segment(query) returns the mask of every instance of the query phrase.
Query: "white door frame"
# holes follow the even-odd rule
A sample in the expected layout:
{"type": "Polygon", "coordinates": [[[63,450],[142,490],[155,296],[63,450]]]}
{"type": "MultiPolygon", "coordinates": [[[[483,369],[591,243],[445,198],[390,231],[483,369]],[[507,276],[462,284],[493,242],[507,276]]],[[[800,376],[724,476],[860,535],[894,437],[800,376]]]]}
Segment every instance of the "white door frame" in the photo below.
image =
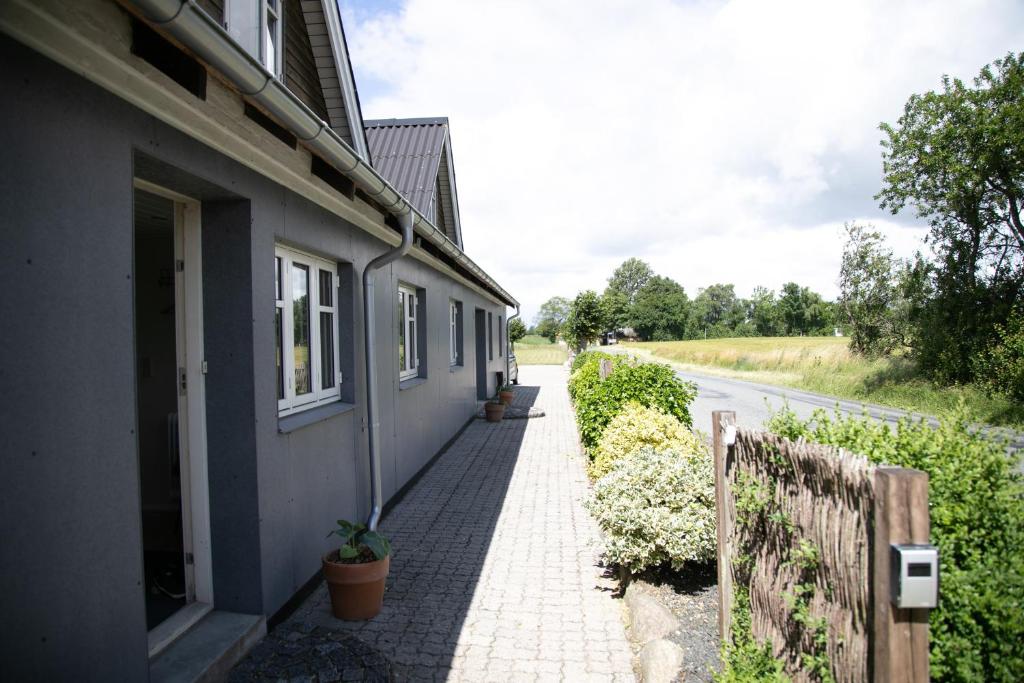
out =
{"type": "Polygon", "coordinates": [[[201,207],[199,201],[137,178],[133,183],[135,188],[172,200],[174,205],[175,300],[179,446],[181,471],[183,541],[185,557],[186,606],[149,632],[149,655],[153,658],[213,607],[213,591],[207,455],[202,290],[201,207]]]}

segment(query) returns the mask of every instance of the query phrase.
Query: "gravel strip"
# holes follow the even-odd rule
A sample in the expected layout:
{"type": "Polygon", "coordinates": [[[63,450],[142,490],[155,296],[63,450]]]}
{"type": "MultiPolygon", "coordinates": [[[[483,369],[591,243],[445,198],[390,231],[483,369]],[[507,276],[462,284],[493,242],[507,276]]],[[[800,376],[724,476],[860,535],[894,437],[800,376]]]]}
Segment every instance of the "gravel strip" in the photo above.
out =
{"type": "Polygon", "coordinates": [[[716,569],[713,564],[688,566],[679,572],[660,570],[651,570],[634,578],[630,590],[639,590],[653,597],[670,610],[680,622],[680,628],[665,638],[678,645],[684,651],[683,674],[678,680],[712,682],[712,672],[720,669],[718,626],[718,595],[716,569]]]}

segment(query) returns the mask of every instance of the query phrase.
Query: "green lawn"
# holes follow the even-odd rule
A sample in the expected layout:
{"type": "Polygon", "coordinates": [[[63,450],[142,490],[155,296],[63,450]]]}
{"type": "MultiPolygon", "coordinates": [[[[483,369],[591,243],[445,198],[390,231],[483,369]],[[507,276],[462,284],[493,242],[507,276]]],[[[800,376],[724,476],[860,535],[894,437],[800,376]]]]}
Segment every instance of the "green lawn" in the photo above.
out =
{"type": "Polygon", "coordinates": [[[802,337],[760,338],[756,337],[672,342],[623,343],[622,347],[644,355],[648,354],[677,363],[680,368],[770,384],[792,387],[853,400],[869,402],[934,415],[948,414],[963,400],[973,420],[979,422],[1024,427],[1024,406],[1014,404],[1004,398],[991,398],[974,386],[941,387],[920,378],[913,363],[905,358],[867,359],[850,352],[847,337],[802,337]]]}
{"type": "Polygon", "coordinates": [[[566,347],[561,344],[553,344],[547,339],[538,335],[528,335],[514,344],[514,350],[518,365],[557,365],[566,362],[568,357],[566,347]]]}

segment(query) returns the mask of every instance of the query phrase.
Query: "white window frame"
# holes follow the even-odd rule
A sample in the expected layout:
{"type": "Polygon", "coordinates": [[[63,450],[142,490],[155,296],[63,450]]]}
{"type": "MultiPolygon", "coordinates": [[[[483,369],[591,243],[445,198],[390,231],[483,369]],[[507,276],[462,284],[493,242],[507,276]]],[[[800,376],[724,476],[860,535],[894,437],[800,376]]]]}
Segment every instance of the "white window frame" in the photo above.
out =
{"type": "Polygon", "coordinates": [[[396,358],[399,362],[399,377],[401,381],[419,376],[419,345],[418,341],[419,323],[418,317],[419,307],[419,298],[416,288],[405,284],[399,284],[398,291],[398,301],[400,305],[400,313],[398,322],[400,326],[399,333],[405,333],[405,353],[404,366],[401,358],[398,354],[397,341],[398,337],[396,335],[396,358]],[[414,353],[409,353],[410,345],[410,337],[412,341],[411,346],[414,353]],[[409,328],[412,323],[412,334],[410,335],[409,328]],[[410,307],[413,312],[410,316],[410,307]]]}
{"type": "Polygon", "coordinates": [[[450,299],[449,305],[450,351],[450,366],[458,366],[460,361],[458,347],[459,336],[458,321],[459,317],[458,312],[458,303],[455,299],[450,299]]]}
{"type": "MultiPolygon", "coordinates": [[[[338,299],[339,291],[338,267],[336,263],[290,248],[275,245],[275,259],[281,258],[280,292],[275,291],[275,307],[282,312],[282,356],[284,397],[278,399],[278,415],[282,416],[299,412],[327,403],[337,401],[340,397],[340,387],[343,379],[340,366],[338,299]],[[308,267],[309,273],[309,353],[311,392],[300,395],[295,394],[294,317],[294,304],[292,294],[292,264],[308,267]],[[321,354],[320,313],[331,313],[333,322],[333,332],[332,339],[335,376],[334,386],[324,389],[323,384],[321,354]],[[331,275],[332,305],[326,306],[320,304],[320,274],[323,270],[331,275]]],[[[275,261],[275,280],[277,265],[275,261]]]]}
{"type": "Polygon", "coordinates": [[[225,0],[223,11],[227,31],[246,51],[256,59],[277,79],[282,79],[284,61],[283,29],[284,17],[284,3],[295,0],[225,0]]]}
{"type": "Polygon", "coordinates": [[[261,0],[261,53],[263,63],[272,74],[279,79],[283,72],[283,62],[284,48],[282,44],[283,32],[283,3],[287,0],[261,0]],[[270,27],[273,22],[273,29],[270,27]]]}

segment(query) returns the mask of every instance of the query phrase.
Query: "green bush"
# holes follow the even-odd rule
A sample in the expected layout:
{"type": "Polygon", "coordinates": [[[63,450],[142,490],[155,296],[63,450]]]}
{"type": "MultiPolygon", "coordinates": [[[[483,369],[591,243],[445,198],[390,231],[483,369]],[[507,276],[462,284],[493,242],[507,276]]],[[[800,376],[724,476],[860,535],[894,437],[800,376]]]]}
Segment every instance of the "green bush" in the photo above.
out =
{"type": "Polygon", "coordinates": [[[901,420],[894,430],[865,418],[832,416],[818,410],[809,421],[801,421],[789,410],[780,411],[767,425],[771,430],[790,439],[804,438],[816,442],[843,447],[866,456],[872,462],[919,469],[929,474],[929,498],[932,542],[940,549],[940,604],[930,617],[931,676],[934,681],[1019,681],[1024,670],[1024,487],[1019,470],[1019,455],[1008,455],[1004,442],[971,429],[962,413],[944,420],[935,429],[923,421],[901,420]]]}
{"type": "Polygon", "coordinates": [[[717,543],[714,481],[712,459],[702,444],[697,452],[662,451],[644,448],[617,462],[609,473],[595,484],[593,496],[586,504],[604,533],[607,559],[632,571],[638,571],[668,562],[676,570],[688,561],[706,561],[714,558],[717,543]]]}
{"type": "Polygon", "coordinates": [[[650,363],[636,364],[619,360],[612,373],[602,382],[593,363],[587,362],[576,371],[570,383],[570,393],[575,403],[576,415],[582,443],[589,452],[594,449],[606,427],[627,402],[634,401],[648,407],[655,407],[679,420],[687,427],[693,426],[688,407],[696,395],[696,385],[680,380],[669,366],[650,363]]]}
{"type": "Polygon", "coordinates": [[[699,452],[703,444],[701,438],[688,429],[676,418],[656,408],[650,408],[631,401],[624,406],[621,412],[610,421],[593,453],[593,459],[588,468],[591,478],[596,480],[608,473],[616,461],[646,446],[659,450],[674,450],[689,453],[699,452]]]}
{"type": "Polygon", "coordinates": [[[1015,312],[1005,326],[996,325],[997,342],[977,357],[974,366],[976,378],[991,394],[1004,394],[1013,401],[1024,404],[1024,309],[1015,312]]]}
{"type": "Polygon", "coordinates": [[[584,351],[576,355],[573,361],[570,372],[573,374],[583,366],[593,364],[594,368],[599,366],[599,361],[603,359],[622,362],[626,360],[626,357],[621,355],[615,355],[599,351],[584,351]]]}

